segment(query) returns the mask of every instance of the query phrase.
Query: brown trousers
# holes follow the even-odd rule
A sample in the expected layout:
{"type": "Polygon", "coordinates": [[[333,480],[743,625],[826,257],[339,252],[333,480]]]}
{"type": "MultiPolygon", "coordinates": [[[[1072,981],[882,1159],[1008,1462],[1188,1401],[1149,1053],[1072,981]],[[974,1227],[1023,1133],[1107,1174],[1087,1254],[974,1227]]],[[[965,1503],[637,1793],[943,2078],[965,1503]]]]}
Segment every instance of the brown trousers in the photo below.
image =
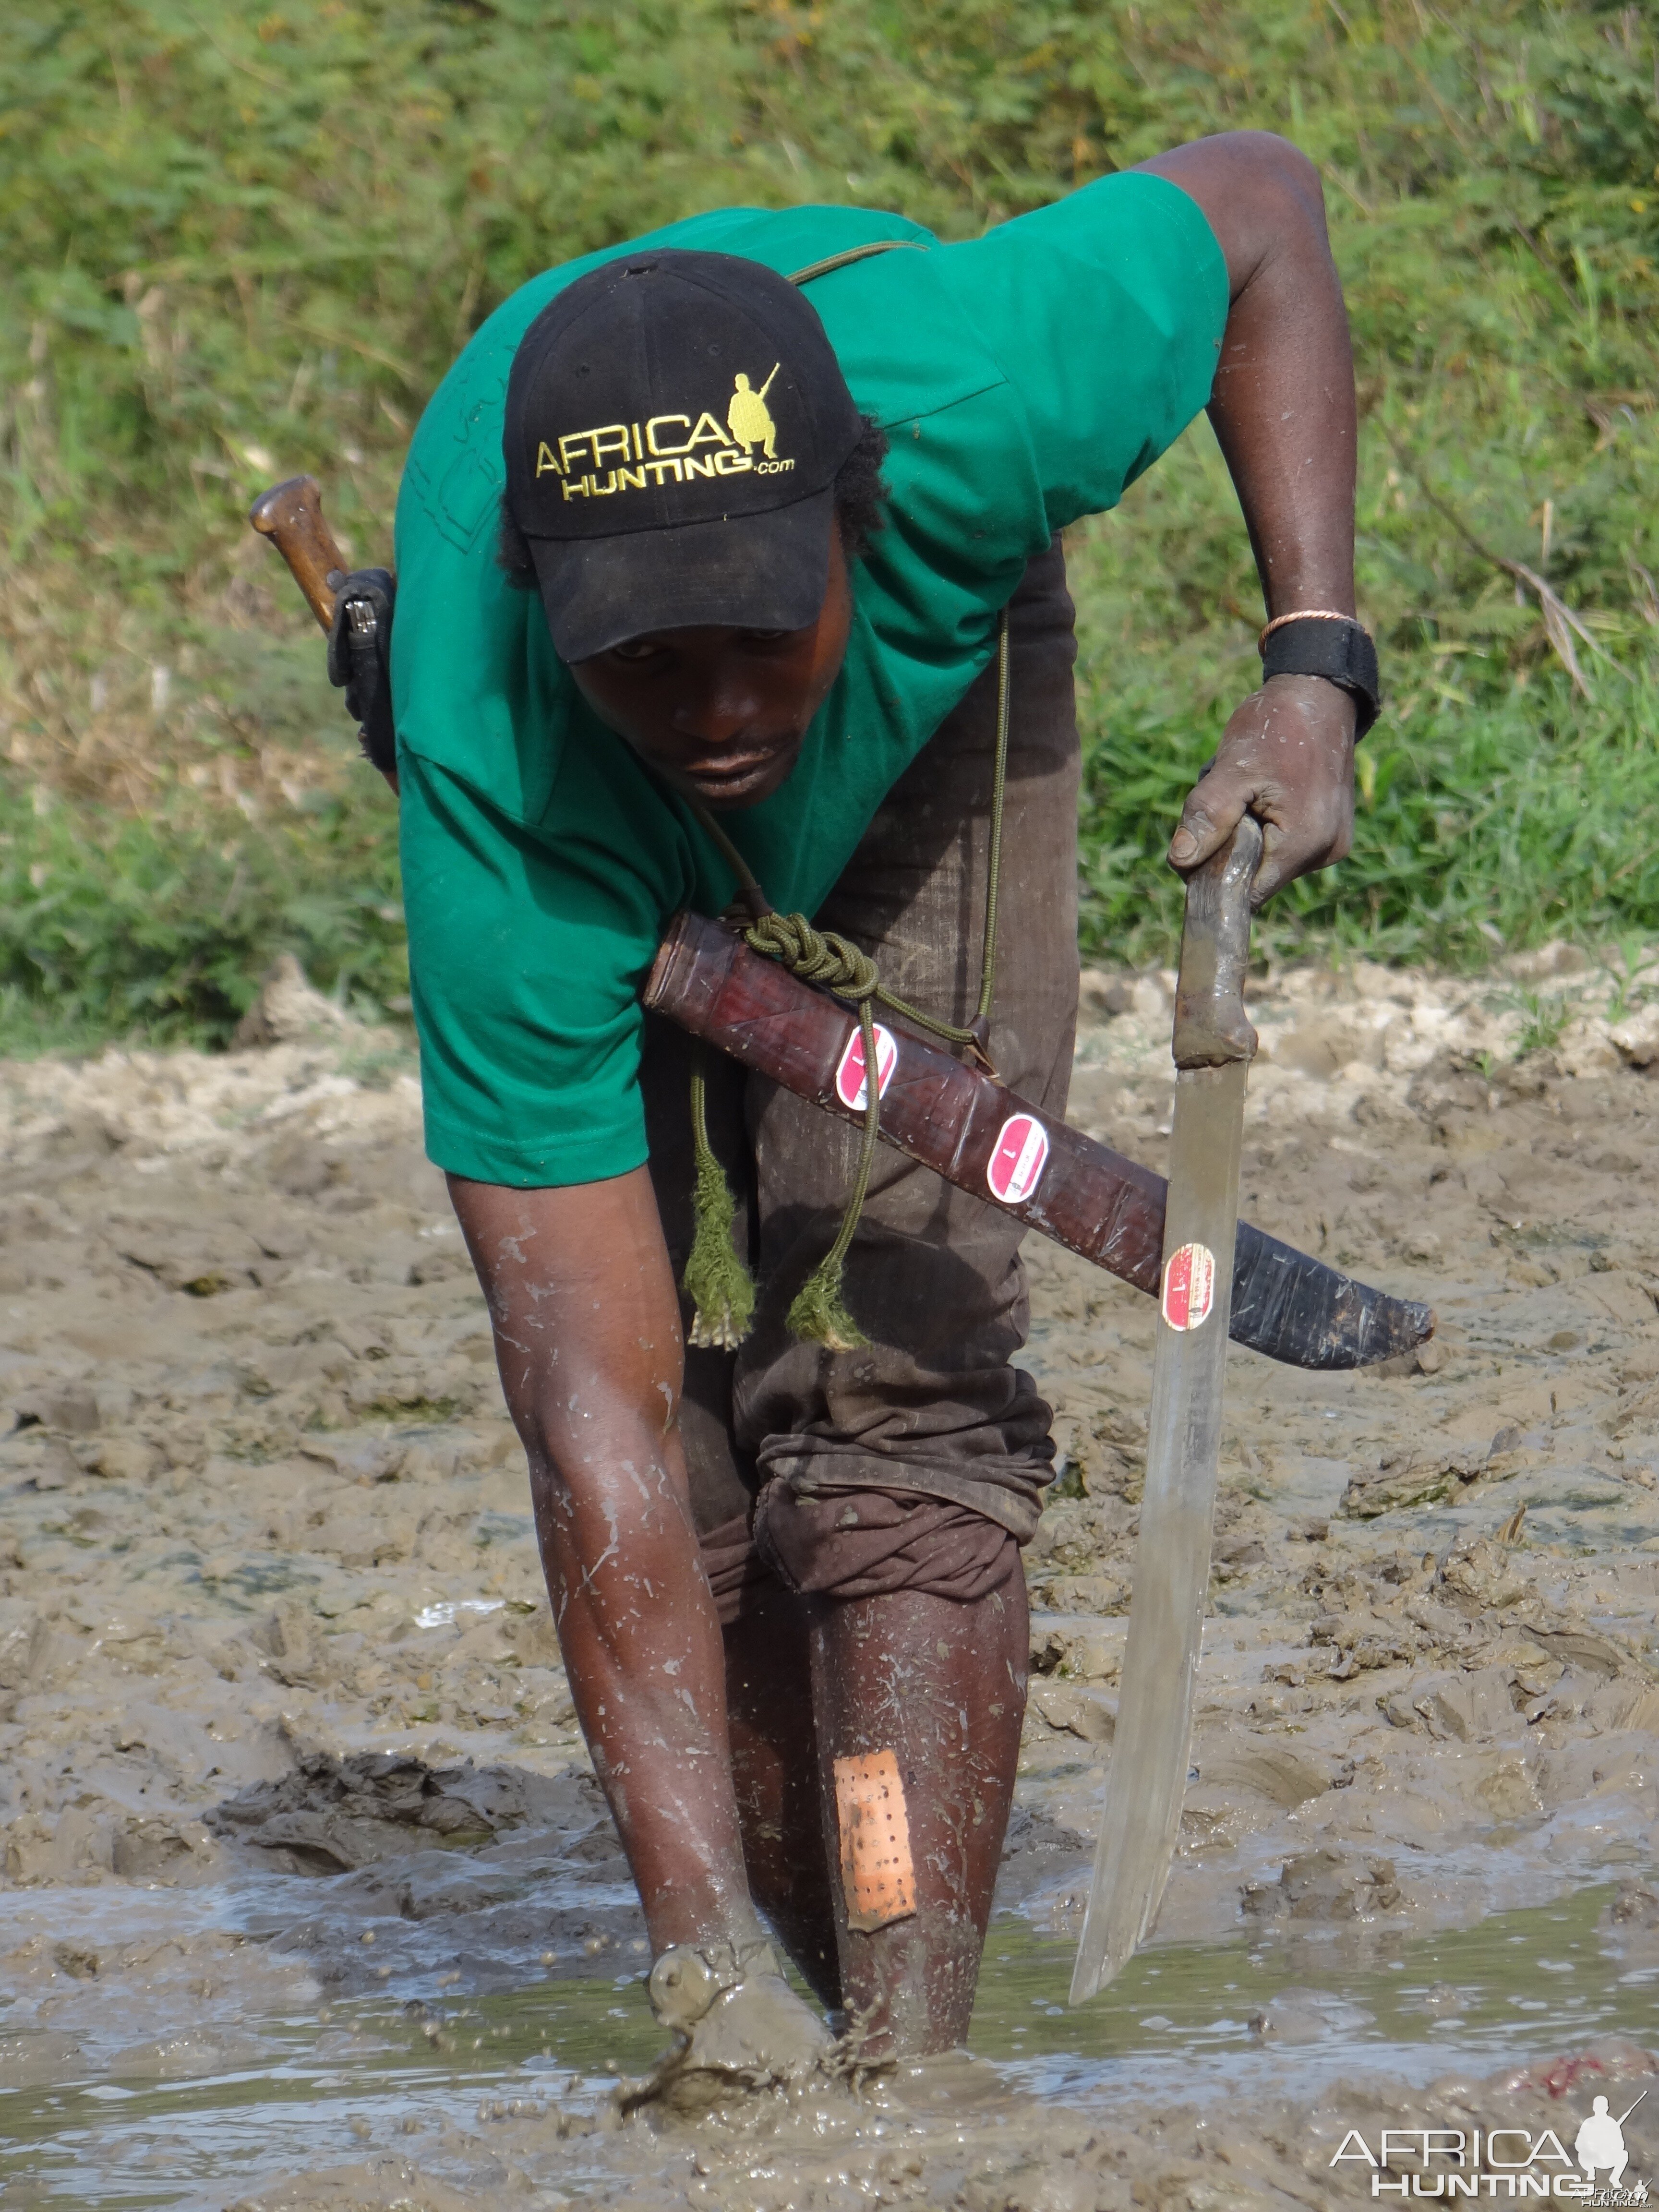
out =
{"type": "MultiPolygon", "coordinates": [[[[860,1131],[729,1060],[709,1054],[708,1115],[710,1138],[738,1199],[737,1237],[759,1285],[753,1332],[738,1352],[689,1349],[681,1419],[697,1527],[722,1619],[733,1620],[765,1578],[848,1598],[906,1589],[974,1601],[1016,1576],[1051,1475],[1050,1410],[1010,1358],[1025,1341],[1029,1317],[1018,1222],[883,1146],[845,1269],[845,1302],[871,1346],[846,1354],[793,1340],[783,1320],[795,1293],[834,1238],[854,1175],[860,1131]]],[[[1011,605],[1011,719],[991,1056],[1008,1085],[1055,1114],[1066,1107],[1077,1007],[1076,852],[1079,750],[1073,686],[1073,616],[1059,541],[1031,562],[1011,605]]],[[[870,952],[895,994],[956,1024],[971,1018],[979,991],[998,692],[994,662],[946,719],[884,802],[816,921],[870,952]]],[[[647,1015],[643,1076],[653,1182],[677,1276],[691,1241],[690,1040],[659,1017],[647,1015]]]]}

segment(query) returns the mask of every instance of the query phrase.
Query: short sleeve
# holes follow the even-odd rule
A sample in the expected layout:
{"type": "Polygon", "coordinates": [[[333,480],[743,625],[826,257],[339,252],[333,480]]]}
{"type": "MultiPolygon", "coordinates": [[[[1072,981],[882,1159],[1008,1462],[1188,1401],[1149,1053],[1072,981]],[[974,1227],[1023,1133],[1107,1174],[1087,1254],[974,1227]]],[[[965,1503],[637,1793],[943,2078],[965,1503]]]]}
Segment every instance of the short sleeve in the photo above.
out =
{"type": "Polygon", "coordinates": [[[414,1004],[420,1040],[428,1152],[436,1165],[469,1179],[516,1187],[562,1186],[605,1179],[635,1170],[648,1157],[639,1069],[642,968],[658,941],[661,892],[575,835],[559,839],[556,851],[444,768],[405,751],[400,764],[400,836],[414,1004]]]}
{"type": "Polygon", "coordinates": [[[1099,180],[1050,205],[997,227],[978,240],[940,249],[933,258],[968,321],[1001,368],[1020,403],[1051,531],[1115,505],[1124,491],[1176,438],[1209,399],[1230,302],[1226,264],[1202,210],[1185,191],[1155,174],[1127,173],[1099,180]]]}

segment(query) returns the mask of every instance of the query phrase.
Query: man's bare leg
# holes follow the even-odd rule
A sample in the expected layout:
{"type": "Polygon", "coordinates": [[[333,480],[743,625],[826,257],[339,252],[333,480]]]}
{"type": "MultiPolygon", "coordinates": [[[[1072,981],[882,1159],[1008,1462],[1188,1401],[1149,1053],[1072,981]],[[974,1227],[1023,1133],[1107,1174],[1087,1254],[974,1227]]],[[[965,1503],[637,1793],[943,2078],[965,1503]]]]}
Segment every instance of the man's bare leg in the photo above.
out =
{"type": "Polygon", "coordinates": [[[839,1906],[837,1926],[846,2006],[870,2055],[922,2056],[964,2045],[1014,1786],[1029,1668],[1029,1627],[1024,1581],[1016,1576],[1009,1587],[969,1604],[915,1593],[821,1602],[812,1629],[812,1674],[827,1829],[836,1835],[835,1759],[892,1750],[904,1789],[917,1911],[869,1934],[850,1929],[839,1906]]]}
{"type": "Polygon", "coordinates": [[[527,1454],[542,1556],[575,1707],[640,1893],[657,1963],[650,1986],[659,2018],[686,2032],[674,2064],[759,2081],[793,2075],[813,2063],[824,2041],[823,2027],[776,1974],[744,1869],[728,1735],[721,1630],[693,1525],[677,1417],[681,1376],[679,1309],[649,1179],[640,1170],[599,1184],[524,1190],[451,1180],[452,1197],[490,1308],[504,1391],[527,1454]]]}
{"type": "Polygon", "coordinates": [[[531,1486],[542,1553],[561,1648],[579,1718],[639,1890],[653,1953],[677,1943],[753,1942],[763,1933],[748,1889],[728,1752],[719,1626],[688,1516],[670,1479],[634,1466],[619,1480],[593,1480],[576,1493],[536,1454],[531,1459],[531,1486]]]}
{"type": "Polygon", "coordinates": [[[832,2011],[842,2004],[835,1900],[826,1848],[814,1727],[809,1655],[809,1601],[774,1583],[726,1634],[726,1699],[733,1772],[750,1888],[755,1902],[821,2002],[832,2011]]]}

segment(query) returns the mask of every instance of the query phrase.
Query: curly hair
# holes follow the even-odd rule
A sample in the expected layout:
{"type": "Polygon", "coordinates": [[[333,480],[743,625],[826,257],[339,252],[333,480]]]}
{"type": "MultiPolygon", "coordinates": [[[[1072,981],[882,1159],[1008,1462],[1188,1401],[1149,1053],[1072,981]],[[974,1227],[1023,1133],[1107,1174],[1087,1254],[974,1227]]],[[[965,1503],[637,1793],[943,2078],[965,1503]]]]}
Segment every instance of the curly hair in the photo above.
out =
{"type": "MultiPolygon", "coordinates": [[[[888,493],[881,471],[890,447],[885,433],[872,418],[861,416],[862,431],[860,440],[836,474],[833,488],[836,519],[848,566],[865,556],[872,538],[886,526],[885,507],[888,493]]],[[[514,587],[532,592],[538,586],[529,541],[513,517],[504,495],[501,501],[496,562],[514,587]]]]}
{"type": "Polygon", "coordinates": [[[837,523],[848,565],[864,557],[872,538],[886,526],[885,507],[889,491],[881,472],[890,447],[886,434],[872,417],[861,416],[861,437],[836,474],[833,488],[837,523]]]}

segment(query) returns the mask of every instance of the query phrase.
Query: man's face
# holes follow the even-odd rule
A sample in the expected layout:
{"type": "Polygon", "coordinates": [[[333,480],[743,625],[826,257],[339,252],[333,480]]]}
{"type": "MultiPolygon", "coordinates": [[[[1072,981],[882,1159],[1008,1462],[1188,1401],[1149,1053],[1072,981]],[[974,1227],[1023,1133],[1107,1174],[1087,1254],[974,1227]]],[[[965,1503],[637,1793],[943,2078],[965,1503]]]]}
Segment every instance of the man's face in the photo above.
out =
{"type": "Polygon", "coordinates": [[[832,528],[829,579],[824,602],[814,623],[785,633],[706,626],[647,634],[571,666],[576,684],[597,714],[672,784],[716,808],[750,806],[781,787],[793,766],[807,729],[840,671],[847,645],[852,603],[840,532],[832,528]]]}

